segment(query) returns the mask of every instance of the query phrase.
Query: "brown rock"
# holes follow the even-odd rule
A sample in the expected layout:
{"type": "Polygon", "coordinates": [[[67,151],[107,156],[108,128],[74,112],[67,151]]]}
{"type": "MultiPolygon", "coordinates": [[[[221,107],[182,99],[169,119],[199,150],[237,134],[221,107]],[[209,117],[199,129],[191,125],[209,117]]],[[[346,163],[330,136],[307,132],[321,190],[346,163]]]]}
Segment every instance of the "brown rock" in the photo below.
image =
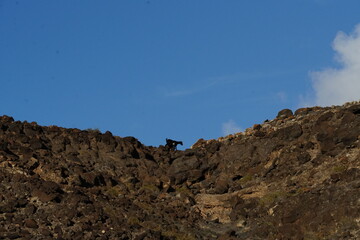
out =
{"type": "Polygon", "coordinates": [[[141,239],[338,239],[359,239],[360,235],[358,219],[360,219],[359,201],[360,197],[360,142],[360,103],[352,103],[344,106],[310,108],[296,111],[297,117],[292,117],[290,110],[280,112],[277,120],[261,125],[255,125],[243,134],[237,134],[216,140],[199,140],[192,149],[181,151],[170,151],[163,146],[157,147],[146,147],[133,137],[122,138],[106,133],[54,127],[44,127],[0,117],[0,239],[19,238],[30,239],[36,237],[60,239],[131,239],[137,237],[141,239]]]}
{"type": "Polygon", "coordinates": [[[254,130],[259,130],[263,127],[259,124],[254,124],[253,127],[254,130]]]}
{"type": "Polygon", "coordinates": [[[34,228],[34,229],[38,228],[38,226],[37,222],[33,219],[26,219],[24,222],[24,226],[28,228],[34,228]]]}
{"type": "Polygon", "coordinates": [[[294,115],[298,116],[296,115],[305,115],[312,111],[312,108],[300,108],[296,110],[294,114],[294,115]]]}
{"type": "Polygon", "coordinates": [[[292,110],[288,109],[284,109],[280,111],[279,110],[277,117],[279,119],[283,119],[293,116],[293,114],[292,110]]]}
{"type": "Polygon", "coordinates": [[[44,202],[48,202],[54,200],[57,196],[57,194],[53,193],[47,193],[44,191],[40,189],[34,189],[31,194],[32,194],[32,196],[38,197],[40,201],[44,202]]]}

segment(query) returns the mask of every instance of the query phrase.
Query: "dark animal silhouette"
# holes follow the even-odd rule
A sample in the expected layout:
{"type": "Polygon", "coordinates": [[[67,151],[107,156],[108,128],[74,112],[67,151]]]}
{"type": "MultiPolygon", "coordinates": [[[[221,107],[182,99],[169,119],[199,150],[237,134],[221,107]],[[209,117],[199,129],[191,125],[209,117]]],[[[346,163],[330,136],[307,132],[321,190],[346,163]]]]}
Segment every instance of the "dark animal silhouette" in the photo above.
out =
{"type": "Polygon", "coordinates": [[[181,141],[177,141],[170,139],[166,138],[166,145],[164,145],[172,150],[177,150],[177,145],[183,145],[183,142],[181,141]]]}

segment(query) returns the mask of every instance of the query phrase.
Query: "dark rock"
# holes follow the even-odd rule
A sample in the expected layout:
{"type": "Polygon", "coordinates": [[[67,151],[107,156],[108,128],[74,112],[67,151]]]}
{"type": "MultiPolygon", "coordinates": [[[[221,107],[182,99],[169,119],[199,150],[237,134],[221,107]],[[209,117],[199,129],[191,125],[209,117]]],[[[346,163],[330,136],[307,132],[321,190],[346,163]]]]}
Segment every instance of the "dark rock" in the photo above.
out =
{"type": "MultiPolygon", "coordinates": [[[[6,232],[8,233],[4,233],[3,236],[4,239],[17,239],[21,238],[21,237],[20,233],[14,232],[6,232]]],[[[2,237],[1,234],[0,237],[2,237]]]]}
{"type": "Polygon", "coordinates": [[[63,234],[62,228],[58,225],[54,228],[54,232],[57,234],[63,234]]]}
{"type": "Polygon", "coordinates": [[[39,231],[42,236],[52,237],[52,233],[51,230],[50,230],[47,228],[43,228],[39,231]]]}
{"type": "Polygon", "coordinates": [[[28,202],[28,200],[24,198],[22,199],[17,199],[15,205],[17,208],[22,208],[26,206],[28,202]]]}
{"type": "Polygon", "coordinates": [[[9,131],[15,134],[20,134],[22,133],[22,129],[21,122],[17,121],[15,122],[13,122],[8,125],[7,131],[9,131]]]}
{"type": "Polygon", "coordinates": [[[255,137],[262,137],[266,136],[266,133],[262,131],[255,131],[254,134],[255,137]]]}
{"type": "Polygon", "coordinates": [[[198,160],[196,156],[192,156],[194,157],[186,158],[181,158],[174,160],[168,171],[168,174],[169,178],[174,180],[176,184],[180,184],[186,180],[189,176],[190,171],[193,170],[197,169],[200,165],[201,164],[199,160],[198,160]]]}
{"type": "Polygon", "coordinates": [[[8,202],[5,202],[1,203],[0,208],[0,213],[11,213],[16,211],[16,206],[14,202],[12,201],[8,202]]]}
{"type": "Polygon", "coordinates": [[[80,178],[81,186],[86,187],[101,186],[105,186],[106,184],[104,177],[100,174],[92,173],[84,173],[78,178],[80,178]]]}
{"type": "Polygon", "coordinates": [[[212,154],[218,151],[220,147],[221,146],[219,142],[215,141],[211,142],[208,146],[207,144],[206,150],[210,153],[212,154]]]}
{"type": "Polygon", "coordinates": [[[287,127],[282,128],[273,133],[272,136],[275,137],[279,138],[282,140],[286,140],[290,141],[295,139],[301,136],[303,132],[302,129],[302,127],[298,124],[294,124],[287,127]]]}
{"type": "Polygon", "coordinates": [[[312,159],[311,158],[311,157],[309,153],[308,152],[304,152],[304,153],[299,154],[297,158],[299,159],[297,160],[301,163],[299,164],[304,164],[312,159]]]}
{"type": "Polygon", "coordinates": [[[31,235],[31,234],[28,230],[24,229],[23,228],[20,232],[20,234],[21,236],[27,238],[25,237],[30,237],[31,235]]]}
{"type": "Polygon", "coordinates": [[[214,190],[213,189],[212,193],[217,194],[223,194],[227,192],[228,192],[229,186],[228,179],[224,178],[221,178],[216,182],[214,190]]]}
{"type": "Polygon", "coordinates": [[[29,144],[30,142],[30,147],[35,150],[37,150],[43,148],[44,146],[41,140],[36,138],[32,138],[31,140],[30,138],[29,144]]]}
{"type": "Polygon", "coordinates": [[[37,208],[36,207],[36,206],[32,204],[28,204],[25,209],[25,214],[27,215],[31,215],[35,213],[37,208]]]}
{"type": "Polygon", "coordinates": [[[347,110],[352,112],[353,114],[358,115],[360,114],[360,105],[354,105],[348,108],[347,109],[347,110]]]}
{"type": "Polygon", "coordinates": [[[14,122],[14,118],[6,115],[4,115],[0,117],[1,122],[3,123],[7,123],[8,124],[12,122],[14,122]]]}
{"type": "Polygon", "coordinates": [[[334,113],[330,111],[328,111],[324,113],[319,116],[316,122],[316,125],[314,126],[321,124],[323,122],[325,122],[331,120],[331,119],[334,115],[334,113]]]}
{"type": "Polygon", "coordinates": [[[293,223],[299,218],[299,214],[298,209],[295,209],[287,213],[286,214],[282,219],[283,224],[293,223]]]}

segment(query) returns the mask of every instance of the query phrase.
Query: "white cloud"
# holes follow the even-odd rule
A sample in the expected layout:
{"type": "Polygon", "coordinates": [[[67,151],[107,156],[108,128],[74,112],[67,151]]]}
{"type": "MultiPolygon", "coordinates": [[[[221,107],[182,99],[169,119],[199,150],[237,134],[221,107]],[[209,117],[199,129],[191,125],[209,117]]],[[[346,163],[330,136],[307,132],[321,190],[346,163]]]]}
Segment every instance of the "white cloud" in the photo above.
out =
{"type": "Polygon", "coordinates": [[[235,122],[235,121],[230,119],[229,121],[222,124],[222,131],[223,135],[226,135],[224,136],[231,134],[239,132],[243,131],[242,130],[235,122]]]}
{"type": "Polygon", "coordinates": [[[333,42],[333,48],[336,53],[335,60],[340,64],[340,68],[329,68],[322,71],[314,72],[311,73],[311,77],[313,81],[313,87],[315,94],[314,104],[322,106],[335,105],[339,105],[349,101],[360,100],[360,24],[356,26],[354,31],[348,35],[343,32],[339,32],[336,36],[333,42]]]}

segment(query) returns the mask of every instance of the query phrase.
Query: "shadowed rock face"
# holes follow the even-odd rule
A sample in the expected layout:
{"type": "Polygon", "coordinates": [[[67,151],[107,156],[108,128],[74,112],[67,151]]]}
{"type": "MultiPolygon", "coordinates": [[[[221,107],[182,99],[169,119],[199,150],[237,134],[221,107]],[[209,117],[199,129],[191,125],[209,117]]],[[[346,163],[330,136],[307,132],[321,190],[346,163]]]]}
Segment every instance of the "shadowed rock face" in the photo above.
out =
{"type": "Polygon", "coordinates": [[[157,148],[145,146],[132,136],[124,138],[113,136],[110,132],[84,131],[53,126],[43,128],[35,123],[20,122],[6,116],[0,117],[0,239],[308,239],[360,239],[360,144],[358,138],[360,134],[360,104],[352,103],[340,107],[299,109],[294,114],[289,110],[281,111],[276,119],[255,125],[244,132],[214,140],[200,140],[190,149],[183,151],[173,151],[161,146],[157,148]]]}

